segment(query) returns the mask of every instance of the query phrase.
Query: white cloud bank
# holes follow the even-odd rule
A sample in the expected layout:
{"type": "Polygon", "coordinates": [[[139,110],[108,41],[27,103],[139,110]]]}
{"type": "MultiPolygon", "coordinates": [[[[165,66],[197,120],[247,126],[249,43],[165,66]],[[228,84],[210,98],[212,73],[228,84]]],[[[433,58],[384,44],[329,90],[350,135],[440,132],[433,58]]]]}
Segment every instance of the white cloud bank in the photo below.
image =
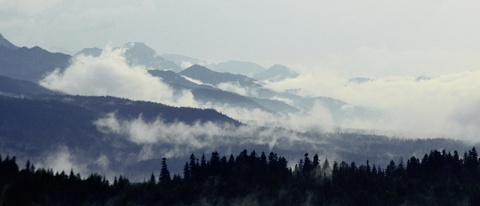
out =
{"type": "Polygon", "coordinates": [[[127,64],[123,55],[124,50],[120,49],[114,49],[107,47],[99,57],[79,55],[72,60],[72,64],[64,71],[56,70],[47,76],[39,83],[43,86],[50,89],[76,95],[111,96],[122,97],[131,99],[158,102],[175,106],[194,106],[193,95],[188,91],[184,91],[180,94],[174,93],[170,87],[162,82],[160,78],[153,77],[143,67],[137,66],[131,67],[127,64]]]}
{"type": "Polygon", "coordinates": [[[361,121],[353,119],[346,119],[340,126],[347,128],[354,128],[387,131],[394,135],[412,137],[447,137],[478,142],[480,131],[480,86],[480,71],[465,71],[441,75],[425,80],[418,80],[414,77],[393,77],[381,78],[359,84],[350,84],[344,76],[332,70],[315,70],[318,72],[311,72],[296,79],[290,79],[268,85],[272,89],[283,91],[293,88],[301,89],[298,91],[304,95],[319,96],[328,96],[340,99],[354,105],[378,108],[384,112],[383,118],[376,121],[361,121]]]}

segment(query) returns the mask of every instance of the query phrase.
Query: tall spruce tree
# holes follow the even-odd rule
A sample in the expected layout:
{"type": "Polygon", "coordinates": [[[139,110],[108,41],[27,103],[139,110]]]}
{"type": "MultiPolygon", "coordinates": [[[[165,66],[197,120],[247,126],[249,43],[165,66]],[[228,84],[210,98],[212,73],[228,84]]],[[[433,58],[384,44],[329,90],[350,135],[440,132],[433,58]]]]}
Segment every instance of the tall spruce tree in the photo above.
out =
{"type": "Polygon", "coordinates": [[[167,163],[166,162],[166,158],[162,158],[161,167],[160,175],[159,177],[159,181],[161,184],[165,184],[169,183],[171,179],[170,177],[170,173],[168,169],[167,163]]]}

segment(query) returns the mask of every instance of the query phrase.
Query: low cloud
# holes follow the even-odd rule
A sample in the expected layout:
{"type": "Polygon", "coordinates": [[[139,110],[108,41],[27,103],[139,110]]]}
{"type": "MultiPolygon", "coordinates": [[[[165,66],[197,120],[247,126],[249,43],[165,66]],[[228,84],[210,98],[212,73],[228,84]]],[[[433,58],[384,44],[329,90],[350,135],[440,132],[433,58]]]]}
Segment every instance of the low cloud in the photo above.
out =
{"type": "Polygon", "coordinates": [[[419,80],[415,77],[391,77],[377,78],[371,81],[358,84],[348,84],[348,78],[340,73],[333,70],[323,69],[315,72],[305,73],[296,79],[291,79],[280,82],[272,83],[266,86],[278,91],[286,91],[293,88],[305,95],[314,96],[327,96],[343,100],[353,105],[380,109],[383,113],[382,117],[369,121],[352,118],[345,119],[338,126],[345,128],[353,128],[371,130],[390,135],[419,138],[448,137],[475,142],[480,128],[472,126],[480,122],[480,96],[478,92],[480,88],[480,71],[465,71],[437,76],[424,80],[419,80]]]}
{"type": "Polygon", "coordinates": [[[194,148],[200,148],[209,145],[205,142],[190,138],[193,137],[201,137],[199,138],[225,135],[227,130],[231,129],[234,127],[227,124],[222,126],[219,126],[213,123],[209,122],[203,124],[197,123],[190,125],[181,122],[169,124],[165,123],[160,119],[158,119],[152,122],[147,122],[140,116],[135,119],[122,121],[118,119],[114,113],[111,113],[106,116],[94,122],[94,123],[99,129],[101,131],[105,133],[126,134],[130,141],[139,144],[151,144],[155,143],[164,144],[171,144],[178,145],[187,142],[194,148]]]}
{"type": "Polygon", "coordinates": [[[184,91],[176,94],[169,86],[163,83],[161,79],[150,75],[145,68],[138,66],[131,67],[127,64],[123,55],[124,50],[120,49],[114,49],[107,47],[99,57],[86,56],[80,55],[74,58],[71,65],[64,71],[56,70],[40,81],[41,85],[47,88],[69,94],[81,95],[104,96],[106,95],[146,101],[160,102],[166,104],[178,106],[192,106],[196,104],[190,91],[184,91]]]}
{"type": "Polygon", "coordinates": [[[46,153],[44,157],[40,158],[44,160],[35,163],[36,168],[46,168],[51,169],[55,172],[61,173],[62,171],[69,175],[70,171],[73,171],[76,176],[77,172],[83,178],[87,178],[90,174],[94,173],[99,174],[106,177],[109,181],[113,181],[115,176],[121,175],[121,171],[113,171],[111,167],[109,157],[105,154],[100,154],[98,157],[94,156],[87,157],[76,149],[71,149],[66,146],[58,146],[55,151],[46,153]]]}
{"type": "Polygon", "coordinates": [[[60,146],[56,152],[48,154],[44,162],[37,163],[37,168],[50,168],[57,172],[61,172],[63,171],[68,174],[72,169],[76,174],[78,173],[83,176],[90,174],[86,164],[82,164],[78,162],[75,155],[72,155],[68,147],[60,146]]]}
{"type": "Polygon", "coordinates": [[[268,146],[270,149],[277,148],[291,148],[292,145],[299,144],[304,144],[309,142],[313,145],[315,140],[294,131],[275,127],[263,127],[247,125],[237,126],[226,124],[216,124],[211,122],[203,123],[186,124],[181,122],[169,123],[165,123],[161,118],[154,121],[147,121],[143,119],[141,115],[137,118],[126,120],[122,120],[117,117],[115,113],[111,113],[93,122],[98,130],[107,135],[112,135],[118,138],[123,137],[138,145],[143,145],[142,149],[139,153],[138,159],[141,160],[149,159],[159,155],[151,149],[153,145],[162,145],[161,156],[170,157],[187,156],[189,152],[200,149],[214,149],[222,146],[247,144],[268,146]]]}

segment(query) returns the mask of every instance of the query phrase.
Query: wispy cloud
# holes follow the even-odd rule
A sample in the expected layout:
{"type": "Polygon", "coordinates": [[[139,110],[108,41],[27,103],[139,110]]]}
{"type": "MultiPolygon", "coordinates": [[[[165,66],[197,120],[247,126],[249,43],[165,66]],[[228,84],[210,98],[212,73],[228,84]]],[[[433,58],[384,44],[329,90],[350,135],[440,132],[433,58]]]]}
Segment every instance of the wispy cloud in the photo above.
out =
{"type": "Polygon", "coordinates": [[[40,168],[50,168],[54,170],[59,172],[63,171],[68,174],[72,170],[76,173],[83,175],[90,174],[86,164],[79,163],[76,156],[72,155],[68,147],[64,146],[59,146],[55,152],[49,153],[46,157],[44,162],[39,162],[36,166],[40,168]]]}
{"type": "Polygon", "coordinates": [[[248,125],[236,126],[228,124],[216,124],[211,122],[203,123],[186,124],[181,122],[166,123],[160,118],[153,121],[147,121],[143,119],[141,115],[135,119],[123,120],[117,117],[115,113],[111,113],[93,122],[101,132],[112,135],[119,137],[123,137],[134,143],[144,147],[139,155],[139,159],[147,159],[157,154],[151,150],[151,145],[162,145],[161,156],[174,157],[187,155],[191,151],[202,149],[215,149],[223,146],[232,145],[259,145],[268,146],[271,150],[273,147],[280,148],[289,148],[293,145],[298,144],[303,144],[316,141],[311,138],[291,130],[275,127],[263,127],[248,125]]]}
{"type": "Polygon", "coordinates": [[[221,83],[217,85],[216,86],[216,87],[222,90],[231,92],[242,95],[247,96],[249,92],[247,88],[242,87],[238,82],[223,82],[225,83],[221,83]]]}

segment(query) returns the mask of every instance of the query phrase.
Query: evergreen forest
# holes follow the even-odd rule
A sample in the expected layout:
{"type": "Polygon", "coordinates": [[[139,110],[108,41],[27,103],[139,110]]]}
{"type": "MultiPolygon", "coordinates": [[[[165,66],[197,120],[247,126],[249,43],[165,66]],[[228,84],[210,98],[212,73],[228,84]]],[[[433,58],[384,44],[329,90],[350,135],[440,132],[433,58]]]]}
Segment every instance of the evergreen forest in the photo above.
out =
{"type": "Polygon", "coordinates": [[[161,170],[153,173],[149,179],[143,182],[131,182],[124,176],[115,177],[113,181],[108,181],[103,175],[93,174],[83,177],[73,171],[65,172],[55,172],[51,169],[37,168],[28,161],[22,170],[17,164],[15,157],[0,157],[0,205],[480,205],[480,162],[476,149],[474,148],[460,155],[457,151],[451,152],[434,150],[420,158],[413,156],[406,160],[392,161],[384,168],[370,164],[368,160],[363,163],[330,162],[326,159],[321,161],[316,153],[312,158],[307,152],[292,168],[284,157],[272,152],[268,154],[244,150],[240,154],[223,156],[214,151],[208,157],[204,154],[198,157],[192,154],[184,166],[183,174],[170,174],[166,157],[161,160],[161,170]]]}

